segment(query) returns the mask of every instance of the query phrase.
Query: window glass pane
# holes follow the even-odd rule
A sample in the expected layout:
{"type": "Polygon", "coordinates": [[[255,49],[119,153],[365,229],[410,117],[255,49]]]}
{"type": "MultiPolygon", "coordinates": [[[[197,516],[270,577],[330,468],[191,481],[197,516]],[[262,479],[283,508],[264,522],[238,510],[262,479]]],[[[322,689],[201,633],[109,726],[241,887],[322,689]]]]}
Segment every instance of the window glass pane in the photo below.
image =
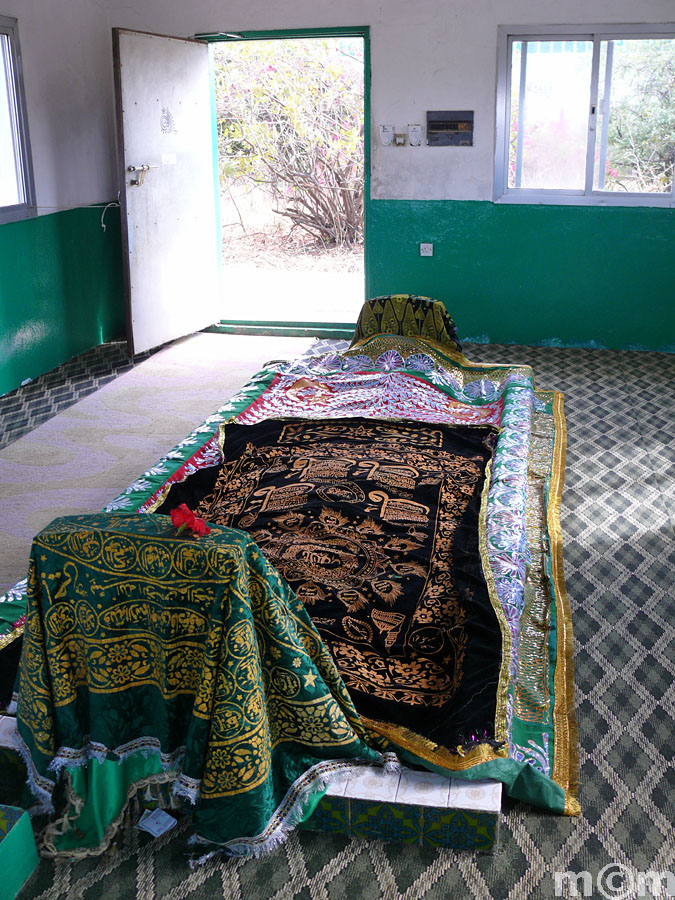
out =
{"type": "Polygon", "coordinates": [[[20,188],[20,172],[16,156],[16,112],[14,104],[14,94],[12,72],[10,64],[10,43],[8,35],[0,33],[0,207],[18,204],[24,202],[23,192],[20,188]]]}
{"type": "Polygon", "coordinates": [[[597,190],[623,192],[672,193],[673,163],[675,152],[675,38],[660,39],[630,39],[602,42],[599,90],[599,106],[594,185],[597,190]]]}
{"type": "Polygon", "coordinates": [[[584,190],[586,154],[593,45],[591,41],[561,42],[521,41],[512,45],[511,72],[510,144],[508,182],[509,188],[584,190]]]}

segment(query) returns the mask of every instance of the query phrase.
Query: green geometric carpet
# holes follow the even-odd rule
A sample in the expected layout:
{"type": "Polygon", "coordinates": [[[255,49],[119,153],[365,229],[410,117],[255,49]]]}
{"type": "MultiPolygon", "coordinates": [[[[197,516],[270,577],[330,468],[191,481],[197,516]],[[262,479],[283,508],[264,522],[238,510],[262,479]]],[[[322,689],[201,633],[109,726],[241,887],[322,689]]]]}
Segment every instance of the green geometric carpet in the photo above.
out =
{"type": "MultiPolygon", "coordinates": [[[[284,846],[264,859],[210,863],[191,872],[183,855],[190,827],[186,821],[157,841],[130,828],[102,859],[55,863],[44,860],[19,897],[46,900],[182,900],[440,900],[471,897],[486,900],[549,900],[555,896],[554,872],[588,871],[593,878],[609,863],[623,864],[632,873],[675,869],[675,537],[673,473],[675,469],[675,356],[640,352],[469,345],[464,350],[473,361],[531,363],[539,387],[564,391],[569,438],[562,516],[566,581],[572,607],[575,639],[575,685],[581,750],[580,818],[557,817],[505,800],[500,845],[494,856],[361,841],[306,832],[292,835],[284,846]]],[[[601,893],[594,881],[592,896],[635,897],[635,892],[601,893]]]]}
{"type": "Polygon", "coordinates": [[[53,416],[74,404],[126,371],[141,363],[156,351],[146,352],[131,360],[127,355],[127,342],[116,341],[103,344],[77,356],[57,368],[37,377],[26,384],[0,397],[0,450],[53,416]]]}

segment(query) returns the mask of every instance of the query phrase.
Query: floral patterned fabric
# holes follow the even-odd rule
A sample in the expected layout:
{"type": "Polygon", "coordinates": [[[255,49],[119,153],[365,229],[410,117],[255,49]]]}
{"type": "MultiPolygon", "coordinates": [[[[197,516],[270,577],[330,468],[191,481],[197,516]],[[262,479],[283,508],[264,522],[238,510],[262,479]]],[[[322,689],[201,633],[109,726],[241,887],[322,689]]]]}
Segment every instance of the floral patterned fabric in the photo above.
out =
{"type": "MultiPolygon", "coordinates": [[[[572,693],[571,626],[563,576],[559,510],[564,466],[565,432],[561,395],[535,389],[531,368],[524,366],[479,365],[470,362],[449,345],[412,336],[377,333],[347,351],[269,365],[226,404],[112,502],[107,510],[152,512],[163,502],[172,486],[223,461],[221,426],[231,421],[247,426],[284,416],[295,418],[366,417],[396,422],[402,418],[483,427],[488,423],[500,429],[492,463],[488,497],[480,532],[509,640],[503,662],[507,675],[500,713],[507,745],[497,753],[471,749],[460,757],[410,731],[406,739],[388,734],[401,759],[470,779],[494,778],[504,782],[508,794],[555,811],[578,813],[576,735],[572,693]]],[[[285,817],[297,794],[290,793],[277,809],[269,824],[291,821],[285,817]]],[[[83,784],[86,767],[67,766],[74,785],[83,784]]],[[[302,784],[316,783],[310,769],[302,784]]],[[[17,586],[17,600],[26,590],[17,586]]]]}
{"type": "MultiPolygon", "coordinates": [[[[561,538],[558,519],[564,467],[565,433],[561,394],[536,390],[530,367],[477,364],[423,340],[377,334],[354,349],[270,365],[239,395],[198,430],[214,453],[220,442],[210,431],[226,421],[249,423],[261,422],[267,413],[276,416],[362,415],[389,419],[397,414],[429,421],[455,416],[491,416],[499,403],[499,437],[493,460],[485,527],[486,547],[498,597],[511,635],[508,688],[504,713],[509,759],[519,764],[514,768],[501,761],[487,761],[469,753],[457,770],[455,760],[415,748],[414,761],[428,761],[468,777],[492,777],[503,780],[512,794],[559,811],[576,812],[576,728],[572,703],[571,626],[562,570],[561,538]]],[[[131,488],[115,502],[151,512],[166,496],[171,484],[200,469],[199,454],[187,447],[182,452],[183,461],[168,478],[148,477],[153,489],[131,488]]]]}

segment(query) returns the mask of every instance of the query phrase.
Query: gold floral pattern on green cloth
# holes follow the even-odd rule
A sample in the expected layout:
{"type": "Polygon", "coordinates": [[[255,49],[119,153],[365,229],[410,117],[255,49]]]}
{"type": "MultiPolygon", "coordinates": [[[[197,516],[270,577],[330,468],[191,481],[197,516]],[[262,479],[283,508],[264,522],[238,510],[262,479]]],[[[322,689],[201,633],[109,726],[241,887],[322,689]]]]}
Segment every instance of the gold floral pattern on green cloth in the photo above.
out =
{"type": "Polygon", "coordinates": [[[364,730],[332,660],[300,602],[246,534],[214,525],[210,535],[193,541],[177,538],[168,516],[102,515],[59,518],[35,538],[30,565],[28,622],[20,671],[18,730],[28,752],[33,783],[49,795],[53,788],[52,771],[63,765],[83,765],[89,757],[116,759],[131,751],[161,754],[181,761],[175,773],[198,793],[201,821],[216,822],[222,811],[217,801],[238,796],[264,812],[258,830],[214,831],[224,839],[259,833],[295,778],[322,759],[378,756],[363,743],[364,730]]]}

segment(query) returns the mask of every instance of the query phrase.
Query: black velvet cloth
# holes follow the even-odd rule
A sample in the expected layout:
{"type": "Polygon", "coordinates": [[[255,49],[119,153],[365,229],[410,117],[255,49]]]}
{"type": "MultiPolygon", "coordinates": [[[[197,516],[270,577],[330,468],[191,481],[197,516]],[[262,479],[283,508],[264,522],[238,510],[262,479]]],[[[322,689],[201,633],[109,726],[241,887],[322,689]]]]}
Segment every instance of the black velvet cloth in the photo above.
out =
{"type": "Polygon", "coordinates": [[[0,708],[6,708],[10,703],[14,689],[17,675],[23,640],[22,636],[13,641],[6,647],[0,650],[0,708]]]}
{"type": "Polygon", "coordinates": [[[350,418],[323,420],[267,420],[252,426],[234,424],[225,426],[224,465],[200,471],[174,487],[157,512],[166,513],[183,502],[208,521],[246,530],[304,603],[336,663],[361,716],[396,725],[451,749],[493,738],[502,641],[499,623],[492,607],[479,551],[479,517],[486,472],[497,434],[490,426],[449,426],[350,418]]]}

